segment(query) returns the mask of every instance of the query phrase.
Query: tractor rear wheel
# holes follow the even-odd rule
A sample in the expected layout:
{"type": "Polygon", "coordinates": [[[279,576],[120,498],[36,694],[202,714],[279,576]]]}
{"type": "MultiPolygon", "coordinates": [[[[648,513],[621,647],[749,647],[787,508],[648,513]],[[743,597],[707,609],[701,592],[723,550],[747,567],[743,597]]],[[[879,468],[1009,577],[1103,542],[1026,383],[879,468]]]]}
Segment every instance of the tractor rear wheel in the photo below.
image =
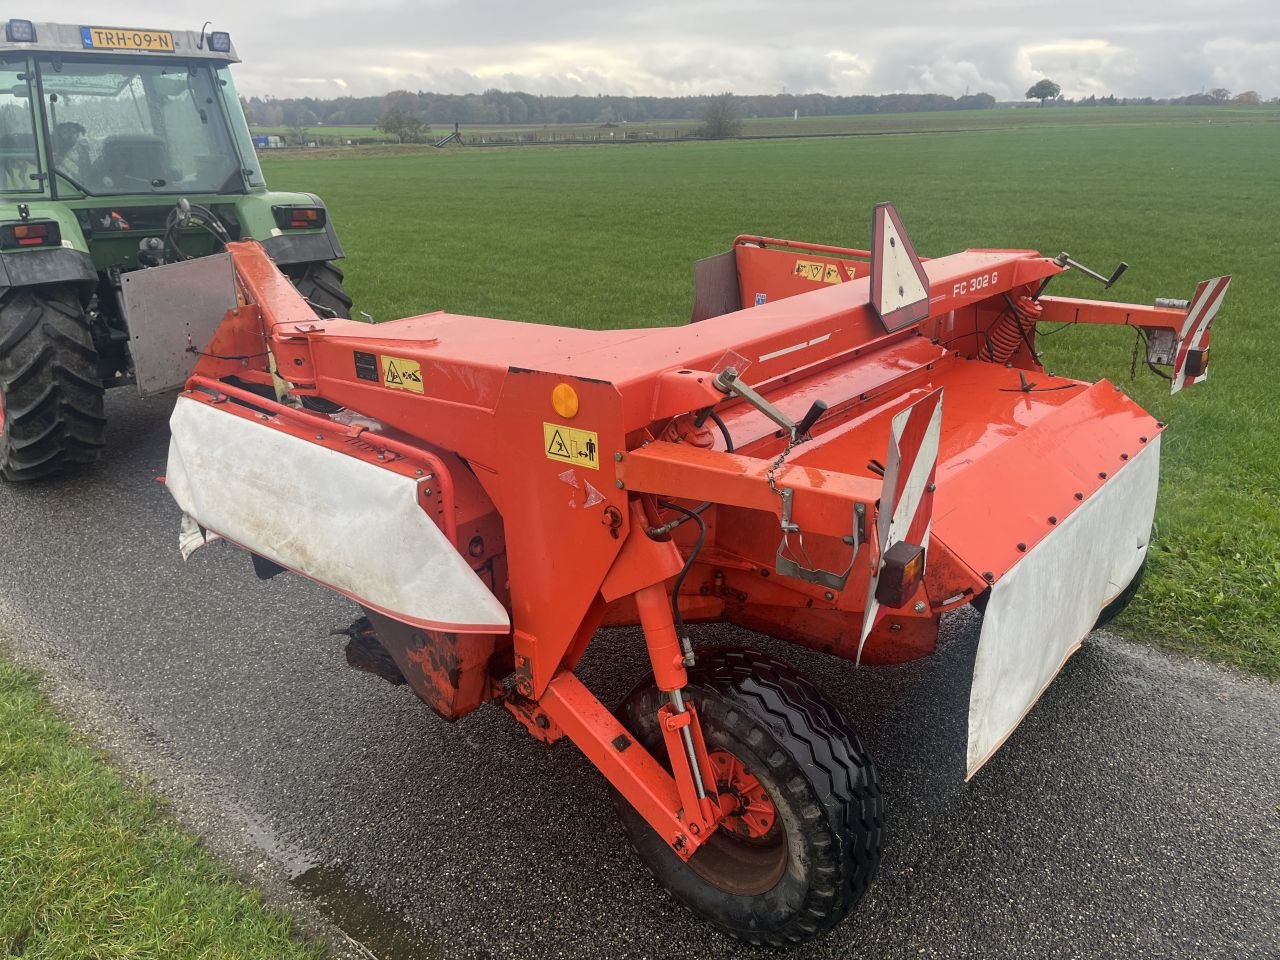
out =
{"type": "Polygon", "coordinates": [[[60,286],[13,289],[0,304],[0,477],[7,481],[34,480],[95,462],[105,441],[104,388],[98,374],[96,352],[87,317],[74,287],[60,286]]]}
{"type": "Polygon", "coordinates": [[[307,263],[291,264],[281,268],[320,317],[350,318],[352,300],[345,290],[343,269],[334,261],[315,261],[307,263]]]}
{"type": "MultiPolygon", "coordinates": [[[[638,854],[662,884],[697,915],[735,937],[757,944],[780,946],[801,943],[835,926],[862,897],[876,872],[881,850],[882,802],[875,769],[862,746],[827,697],[788,666],[744,648],[700,650],[696,667],[690,668],[686,697],[695,702],[722,805],[729,810],[718,829],[686,864],[621,795],[614,793],[620,818],[638,854]]],[[[655,757],[666,763],[666,750],[656,714],[666,699],[650,680],[633,690],[620,711],[621,721],[655,757]]]]}

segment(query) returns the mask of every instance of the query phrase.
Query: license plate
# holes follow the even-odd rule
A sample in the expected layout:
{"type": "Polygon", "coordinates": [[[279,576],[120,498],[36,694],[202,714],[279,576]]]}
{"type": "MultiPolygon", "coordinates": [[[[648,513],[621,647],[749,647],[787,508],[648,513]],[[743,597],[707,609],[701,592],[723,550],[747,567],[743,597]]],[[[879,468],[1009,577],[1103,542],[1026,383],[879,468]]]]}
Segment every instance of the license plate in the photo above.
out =
{"type": "Polygon", "coordinates": [[[87,27],[81,27],[82,40],[84,48],[101,49],[134,50],[167,53],[174,53],[174,41],[172,32],[116,28],[87,27]]]}

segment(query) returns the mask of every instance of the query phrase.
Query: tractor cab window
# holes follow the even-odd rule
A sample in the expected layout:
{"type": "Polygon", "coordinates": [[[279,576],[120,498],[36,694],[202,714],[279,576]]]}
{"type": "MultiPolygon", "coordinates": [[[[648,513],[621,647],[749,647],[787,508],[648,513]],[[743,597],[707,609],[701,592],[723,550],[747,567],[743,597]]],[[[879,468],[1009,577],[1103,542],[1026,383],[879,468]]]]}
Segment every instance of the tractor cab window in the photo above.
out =
{"type": "Polygon", "coordinates": [[[39,193],[43,189],[32,98],[32,86],[28,81],[24,62],[0,62],[0,194],[39,193]]]}
{"type": "Polygon", "coordinates": [[[158,194],[241,192],[245,188],[239,155],[228,127],[218,82],[209,66],[179,62],[119,62],[101,63],[64,61],[39,63],[50,138],[51,167],[60,179],[60,192],[76,191],[91,195],[158,194]]]}

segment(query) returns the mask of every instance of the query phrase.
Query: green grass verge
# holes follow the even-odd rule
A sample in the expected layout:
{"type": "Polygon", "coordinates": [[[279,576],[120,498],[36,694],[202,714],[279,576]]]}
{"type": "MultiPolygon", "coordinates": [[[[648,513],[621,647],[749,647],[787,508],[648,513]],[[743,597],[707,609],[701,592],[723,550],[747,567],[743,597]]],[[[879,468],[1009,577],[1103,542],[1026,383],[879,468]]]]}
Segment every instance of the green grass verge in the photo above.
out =
{"type": "MultiPolygon", "coordinates": [[[[736,233],[755,233],[858,246],[868,243],[870,207],[879,200],[894,199],[920,251],[934,257],[968,247],[1019,247],[1071,254],[1106,271],[1123,257],[1133,267],[1111,294],[1072,275],[1055,284],[1055,292],[1149,303],[1157,296],[1190,297],[1198,280],[1228,272],[1236,277],[1214,333],[1210,382],[1169,398],[1168,385],[1143,371],[1130,383],[1131,333],[1074,327],[1042,341],[1052,370],[1085,379],[1110,378],[1172,426],[1165,436],[1161,500],[1147,586],[1116,626],[1123,632],[1217,658],[1271,676],[1280,675],[1280,437],[1274,423],[1280,273],[1278,257],[1280,112],[1156,109],[978,111],[1012,125],[1007,130],[836,140],[699,143],[610,147],[421,150],[375,156],[353,151],[263,158],[268,177],[276,187],[316,191],[328,201],[347,251],[348,281],[358,307],[383,320],[435,309],[537,322],[611,328],[684,322],[691,300],[690,262],[726,248],[736,233]]],[[[898,122],[923,123],[946,115],[912,116],[898,122]]]]}
{"type": "Polygon", "coordinates": [[[288,960],[323,957],[322,949],[295,941],[285,915],[264,906],[255,892],[231,879],[188,833],[173,825],[154,796],[126,786],[95,751],[80,741],[40,694],[34,675],[0,658],[0,955],[35,960],[66,960],[73,957],[131,960],[212,960],[216,958],[288,960]]]}

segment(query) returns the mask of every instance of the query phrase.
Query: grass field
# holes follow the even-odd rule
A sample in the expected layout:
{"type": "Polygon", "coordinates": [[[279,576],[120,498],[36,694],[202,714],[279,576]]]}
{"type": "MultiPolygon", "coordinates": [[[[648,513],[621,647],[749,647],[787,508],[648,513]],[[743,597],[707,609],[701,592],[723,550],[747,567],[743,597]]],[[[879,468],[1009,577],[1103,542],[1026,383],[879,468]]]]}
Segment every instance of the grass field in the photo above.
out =
{"type": "MultiPolygon", "coordinates": [[[[1280,111],[1132,109],[980,111],[966,117],[1000,116],[1009,129],[833,140],[655,144],[615,150],[595,147],[389,152],[336,151],[267,156],[263,164],[273,186],[316,191],[328,201],[346,247],[348,279],[357,306],[381,320],[435,309],[549,323],[615,328],[684,322],[691,302],[690,261],[726,248],[735,234],[751,232],[862,247],[868,241],[869,211],[876,201],[894,199],[921,253],[937,256],[967,247],[1030,247],[1054,254],[1062,249],[1103,270],[1126,258],[1132,268],[1110,297],[1148,303],[1156,296],[1189,297],[1197,280],[1230,272],[1236,277],[1215,330],[1213,375],[1207,384],[1170,398],[1167,383],[1143,372],[1130,383],[1131,334],[1075,327],[1044,341],[1050,368],[1070,375],[1119,381],[1160,418],[1170,421],[1155,542],[1146,589],[1117,626],[1126,633],[1237,664],[1272,677],[1280,675],[1280,432],[1275,428],[1277,314],[1280,310],[1280,111]]],[[[1077,277],[1066,277],[1056,291],[1094,297],[1101,291],[1077,277]]],[[[887,118],[923,130],[941,115],[887,118]]]]}
{"type": "Polygon", "coordinates": [[[0,658],[0,956],[39,960],[90,958],[97,960],[318,960],[324,952],[293,939],[286,916],[264,907],[255,894],[227,876],[192,836],[172,825],[153,797],[125,786],[91,749],[77,739],[39,693],[33,676],[0,658]]]}

